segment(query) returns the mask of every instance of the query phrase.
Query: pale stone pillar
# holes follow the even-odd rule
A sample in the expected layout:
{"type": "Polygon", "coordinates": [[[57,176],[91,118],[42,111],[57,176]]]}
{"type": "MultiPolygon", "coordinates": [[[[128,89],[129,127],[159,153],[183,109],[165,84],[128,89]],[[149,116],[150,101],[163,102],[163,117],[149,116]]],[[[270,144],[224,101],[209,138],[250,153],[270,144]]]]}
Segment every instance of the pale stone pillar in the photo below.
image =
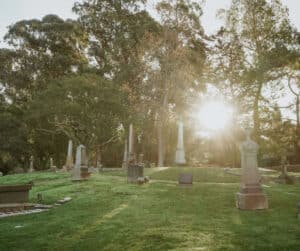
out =
{"type": "Polygon", "coordinates": [[[175,157],[175,164],[179,164],[181,165],[186,164],[185,155],[184,147],[183,132],[183,122],[180,120],[178,123],[178,140],[176,152],[175,157]]]}
{"type": "Polygon", "coordinates": [[[135,163],[135,159],[134,146],[134,135],[133,126],[134,125],[130,124],[129,131],[129,141],[128,162],[133,163],[135,163]]]}
{"type": "Polygon", "coordinates": [[[129,154],[132,154],[133,152],[134,143],[133,140],[134,142],[133,130],[133,126],[134,125],[130,124],[129,129],[129,154]]]}
{"type": "Polygon", "coordinates": [[[30,159],[30,166],[28,172],[30,173],[35,171],[34,168],[34,158],[31,154],[30,159]]]}
{"type": "Polygon", "coordinates": [[[236,205],[239,209],[248,210],[264,209],[268,208],[268,202],[266,197],[263,193],[259,180],[259,176],[257,162],[257,154],[259,146],[255,142],[250,139],[250,130],[246,130],[247,139],[240,145],[242,175],[240,192],[236,194],[236,205]]]}
{"type": "Polygon", "coordinates": [[[81,145],[79,145],[76,150],[76,157],[75,168],[80,168],[82,166],[86,166],[86,150],[85,146],[81,145]]]}
{"type": "Polygon", "coordinates": [[[68,170],[72,169],[74,164],[73,161],[73,156],[72,151],[73,147],[72,140],[69,140],[68,144],[68,148],[66,162],[65,166],[67,169],[68,170]]]}
{"type": "Polygon", "coordinates": [[[73,176],[72,180],[75,181],[85,180],[89,177],[89,173],[87,163],[86,147],[82,145],[79,145],[76,150],[76,156],[75,167],[73,170],[73,176]]]}
{"type": "Polygon", "coordinates": [[[125,139],[124,154],[123,158],[123,162],[122,166],[123,168],[127,168],[128,158],[128,148],[127,139],[125,139]]]}

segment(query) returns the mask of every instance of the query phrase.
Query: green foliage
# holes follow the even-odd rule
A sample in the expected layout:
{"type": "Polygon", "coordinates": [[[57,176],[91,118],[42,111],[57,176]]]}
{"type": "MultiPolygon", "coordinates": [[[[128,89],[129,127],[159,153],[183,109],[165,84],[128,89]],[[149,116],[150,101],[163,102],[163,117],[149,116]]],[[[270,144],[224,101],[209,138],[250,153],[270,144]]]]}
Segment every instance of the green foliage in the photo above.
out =
{"type": "Polygon", "coordinates": [[[238,104],[245,110],[252,113],[254,131],[254,135],[257,141],[260,141],[261,127],[261,120],[260,116],[263,98],[263,89],[268,82],[280,79],[283,73],[280,70],[299,57],[299,48],[297,31],[291,25],[288,18],[288,10],[283,6],[281,2],[276,0],[268,1],[254,0],[256,1],[244,0],[233,0],[230,9],[220,11],[220,15],[224,17],[225,21],[225,25],[218,34],[217,46],[216,48],[220,56],[215,62],[218,66],[217,71],[221,70],[223,81],[228,84],[231,91],[232,96],[239,95],[238,104]],[[246,98],[246,101],[240,102],[240,101],[246,98]]]}
{"type": "Polygon", "coordinates": [[[119,87],[108,81],[104,80],[99,76],[92,74],[87,74],[79,76],[73,76],[67,77],[53,81],[46,89],[37,95],[30,105],[30,114],[28,119],[35,121],[36,129],[46,133],[54,134],[59,133],[64,134],[67,138],[72,139],[78,144],[83,144],[92,150],[108,141],[112,138],[118,139],[121,123],[126,120],[126,99],[120,91],[119,87]]]}
{"type": "Polygon", "coordinates": [[[93,59],[96,64],[97,71],[103,76],[108,76],[119,79],[123,83],[134,77],[132,74],[138,74],[138,70],[137,53],[140,42],[146,32],[151,32],[157,30],[157,24],[150,16],[147,11],[141,10],[141,4],[145,2],[144,0],[123,0],[119,1],[107,0],[87,0],[82,2],[76,2],[73,9],[79,16],[79,21],[85,28],[90,35],[89,48],[89,54],[93,59]]]}
{"type": "Polygon", "coordinates": [[[54,15],[48,15],[39,20],[35,19],[29,20],[22,20],[10,26],[8,32],[4,38],[14,49],[0,49],[0,55],[1,59],[0,66],[0,81],[6,88],[6,94],[13,100],[19,100],[23,102],[31,98],[33,93],[47,86],[49,79],[58,78],[76,72],[81,72],[87,62],[83,49],[85,48],[87,41],[87,35],[80,24],[76,21],[72,20],[64,20],[54,15]]]}
{"type": "Polygon", "coordinates": [[[30,149],[27,139],[28,129],[26,125],[22,119],[24,115],[22,111],[16,107],[6,104],[2,95],[0,97],[0,135],[0,172],[7,173],[11,169],[17,167],[22,167],[26,163],[28,163],[28,153],[30,149]]]}

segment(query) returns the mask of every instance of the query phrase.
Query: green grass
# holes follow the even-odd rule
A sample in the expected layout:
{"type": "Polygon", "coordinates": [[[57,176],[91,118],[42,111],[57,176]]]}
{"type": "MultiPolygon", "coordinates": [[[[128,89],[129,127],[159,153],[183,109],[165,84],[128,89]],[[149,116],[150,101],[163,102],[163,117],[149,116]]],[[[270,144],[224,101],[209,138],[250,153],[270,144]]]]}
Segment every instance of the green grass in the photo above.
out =
{"type": "Polygon", "coordinates": [[[151,176],[152,182],[141,186],[127,184],[124,171],[112,172],[93,175],[89,181],[80,183],[72,183],[67,174],[42,173],[6,176],[0,178],[0,184],[25,183],[33,179],[35,185],[31,191],[30,201],[35,202],[37,193],[42,193],[46,203],[52,203],[66,196],[72,197],[72,201],[49,211],[37,214],[5,218],[0,219],[0,251],[18,250],[129,250],[269,250],[300,250],[300,221],[296,219],[296,204],[300,202],[300,183],[292,186],[275,184],[269,184],[270,187],[264,188],[269,198],[270,210],[255,212],[247,212],[236,209],[234,195],[239,190],[239,177],[225,173],[221,168],[185,168],[184,170],[193,173],[194,185],[187,187],[177,186],[178,175],[183,168],[170,168],[166,170],[145,169],[146,175],[151,176]],[[14,228],[20,224],[23,228],[14,228]]]}

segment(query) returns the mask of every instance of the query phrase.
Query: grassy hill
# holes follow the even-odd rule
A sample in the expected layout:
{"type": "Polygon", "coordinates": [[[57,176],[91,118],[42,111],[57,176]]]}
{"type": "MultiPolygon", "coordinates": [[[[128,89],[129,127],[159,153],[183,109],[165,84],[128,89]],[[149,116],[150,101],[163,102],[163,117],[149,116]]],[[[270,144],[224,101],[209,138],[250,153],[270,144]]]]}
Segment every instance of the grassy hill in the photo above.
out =
{"type": "Polygon", "coordinates": [[[300,250],[300,221],[296,219],[296,206],[300,201],[300,183],[292,186],[275,184],[270,184],[263,189],[268,194],[270,209],[265,211],[253,212],[241,211],[235,208],[235,194],[239,189],[239,177],[225,173],[223,169],[217,168],[184,168],[194,174],[194,186],[182,187],[177,185],[177,178],[182,168],[172,168],[163,170],[147,169],[145,174],[151,176],[151,182],[142,186],[127,184],[124,172],[109,172],[93,175],[89,181],[80,183],[71,183],[69,174],[55,173],[39,173],[5,176],[0,178],[0,184],[25,183],[29,181],[34,181],[34,186],[30,194],[31,202],[36,202],[37,193],[42,193],[45,203],[51,204],[66,196],[72,197],[72,201],[49,211],[36,214],[4,218],[0,219],[0,251],[19,250],[130,250],[271,250],[300,250]],[[14,226],[23,226],[18,229],[14,226]]]}

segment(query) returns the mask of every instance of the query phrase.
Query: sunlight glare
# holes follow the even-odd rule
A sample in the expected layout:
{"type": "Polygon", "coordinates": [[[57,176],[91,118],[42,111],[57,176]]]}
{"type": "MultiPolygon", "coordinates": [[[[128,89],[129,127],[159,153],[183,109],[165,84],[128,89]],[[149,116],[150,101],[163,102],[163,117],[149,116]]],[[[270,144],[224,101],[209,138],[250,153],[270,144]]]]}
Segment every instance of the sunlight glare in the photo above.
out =
{"type": "Polygon", "coordinates": [[[233,108],[227,104],[223,102],[219,101],[209,101],[202,106],[199,112],[198,117],[200,123],[205,129],[214,130],[218,130],[226,128],[230,123],[232,119],[233,112],[233,108]]]}

